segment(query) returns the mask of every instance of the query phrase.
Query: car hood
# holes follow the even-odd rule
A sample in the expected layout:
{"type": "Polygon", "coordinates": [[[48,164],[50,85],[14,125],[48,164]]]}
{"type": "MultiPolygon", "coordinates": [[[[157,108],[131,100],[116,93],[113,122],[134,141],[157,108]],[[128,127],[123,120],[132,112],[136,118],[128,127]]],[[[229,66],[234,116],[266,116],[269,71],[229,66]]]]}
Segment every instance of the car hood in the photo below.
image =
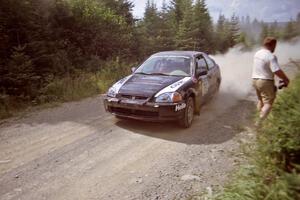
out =
{"type": "Polygon", "coordinates": [[[164,88],[170,85],[171,84],[176,82],[182,79],[184,77],[173,76],[153,75],[152,75],[133,74],[122,86],[119,91],[119,94],[136,96],[151,97],[164,88]]]}

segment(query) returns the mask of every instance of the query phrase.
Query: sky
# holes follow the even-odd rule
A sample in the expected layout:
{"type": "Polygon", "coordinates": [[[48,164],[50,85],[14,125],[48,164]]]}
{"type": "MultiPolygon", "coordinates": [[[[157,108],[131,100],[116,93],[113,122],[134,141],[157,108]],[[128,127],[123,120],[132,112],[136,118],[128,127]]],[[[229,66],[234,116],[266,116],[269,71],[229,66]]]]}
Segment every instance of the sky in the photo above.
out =
{"type": "MultiPolygon", "coordinates": [[[[267,22],[271,22],[275,21],[282,22],[288,21],[291,19],[295,19],[297,15],[300,11],[300,0],[205,0],[211,16],[215,20],[213,21],[217,21],[219,15],[223,13],[226,17],[230,17],[234,13],[239,16],[245,16],[249,15],[252,19],[256,18],[259,20],[263,20],[267,22]]],[[[145,5],[148,0],[131,0],[135,5],[133,12],[135,17],[140,18],[143,16],[145,5]]],[[[154,1],[160,9],[163,0],[154,0],[154,1]]],[[[166,0],[167,3],[171,0],[166,0]]]]}

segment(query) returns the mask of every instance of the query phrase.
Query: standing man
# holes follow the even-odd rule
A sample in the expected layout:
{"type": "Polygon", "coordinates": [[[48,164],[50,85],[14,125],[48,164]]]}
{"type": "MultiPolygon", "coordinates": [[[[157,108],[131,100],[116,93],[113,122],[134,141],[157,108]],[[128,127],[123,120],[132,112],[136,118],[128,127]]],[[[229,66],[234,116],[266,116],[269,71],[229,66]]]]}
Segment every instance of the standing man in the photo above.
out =
{"type": "Polygon", "coordinates": [[[287,87],[289,83],[289,79],[281,69],[278,63],[277,58],[273,53],[274,53],[276,47],[277,41],[274,37],[266,37],[263,42],[263,47],[261,50],[257,51],[254,57],[253,73],[252,76],[253,81],[253,85],[256,90],[258,101],[257,108],[260,113],[259,118],[260,119],[256,122],[256,126],[259,126],[263,120],[264,120],[272,109],[272,105],[275,99],[276,95],[276,87],[274,83],[274,75],[278,76],[283,82],[285,87],[287,87]]]}

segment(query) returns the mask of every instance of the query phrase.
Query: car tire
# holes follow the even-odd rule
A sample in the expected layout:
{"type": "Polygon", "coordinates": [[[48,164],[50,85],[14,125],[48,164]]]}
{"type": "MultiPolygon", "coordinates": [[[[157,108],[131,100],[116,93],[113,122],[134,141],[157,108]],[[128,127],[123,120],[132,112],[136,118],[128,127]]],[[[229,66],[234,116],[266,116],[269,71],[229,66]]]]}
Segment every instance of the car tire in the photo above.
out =
{"type": "Polygon", "coordinates": [[[186,104],[187,104],[183,114],[183,118],[179,121],[180,125],[184,128],[189,128],[192,124],[194,118],[195,106],[194,99],[191,97],[189,97],[186,102],[186,104]]]}

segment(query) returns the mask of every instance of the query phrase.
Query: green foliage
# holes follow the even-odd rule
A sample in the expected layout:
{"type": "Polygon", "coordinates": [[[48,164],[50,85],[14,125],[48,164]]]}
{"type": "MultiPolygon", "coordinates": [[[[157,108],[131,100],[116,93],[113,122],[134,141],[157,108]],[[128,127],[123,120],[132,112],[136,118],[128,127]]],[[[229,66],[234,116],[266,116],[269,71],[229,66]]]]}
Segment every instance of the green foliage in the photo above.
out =
{"type": "MultiPolygon", "coordinates": [[[[122,62],[118,57],[117,59],[105,62],[101,64],[101,70],[96,72],[92,72],[76,71],[77,72],[64,77],[54,77],[51,81],[38,91],[39,93],[35,99],[30,102],[25,101],[18,97],[11,96],[4,94],[0,95],[0,119],[4,118],[9,117],[19,110],[21,110],[25,107],[31,104],[33,105],[40,104],[69,101],[79,100],[83,98],[88,97],[106,92],[109,87],[118,80],[130,74],[130,68],[137,65],[137,63],[127,64],[130,62],[122,62]]],[[[97,59],[95,59],[94,63],[90,64],[96,64],[97,59]]]]}
{"type": "Polygon", "coordinates": [[[259,133],[256,146],[250,146],[248,151],[249,155],[250,164],[242,166],[241,170],[237,173],[231,183],[225,188],[224,192],[218,195],[215,199],[226,200],[282,200],[289,200],[300,199],[300,143],[299,136],[300,138],[300,75],[293,82],[291,86],[284,93],[279,95],[270,116],[259,133]]]}
{"type": "Polygon", "coordinates": [[[3,68],[3,73],[1,78],[2,92],[8,94],[21,97],[21,98],[30,100],[36,96],[35,92],[36,92],[37,83],[41,78],[35,74],[32,60],[25,52],[25,46],[19,46],[13,48],[13,52],[9,61],[7,67],[3,68]]]}
{"type": "Polygon", "coordinates": [[[115,60],[113,60],[104,64],[106,65],[102,67],[101,71],[95,74],[96,75],[92,77],[95,81],[98,87],[102,93],[105,93],[109,87],[113,84],[118,80],[130,74],[131,72],[131,67],[134,67],[138,64],[136,63],[128,64],[128,62],[124,62],[120,61],[118,58],[115,60]]]}
{"type": "MultiPolygon", "coordinates": [[[[128,62],[134,57],[133,53],[134,45],[133,39],[134,31],[134,20],[131,13],[132,3],[126,0],[115,1],[105,0],[53,0],[49,1],[37,0],[20,1],[16,0],[0,0],[1,5],[0,10],[0,76],[1,113],[8,113],[2,116],[8,116],[10,112],[14,110],[14,103],[21,105],[27,105],[53,101],[73,100],[99,93],[99,75],[94,75],[106,70],[110,72],[106,67],[117,57],[128,62]]],[[[111,84],[111,80],[107,80],[106,77],[100,77],[101,81],[106,82],[102,87],[102,91],[107,88],[107,84],[111,84]]]]}
{"type": "Polygon", "coordinates": [[[182,10],[182,19],[183,20],[179,21],[178,31],[176,35],[176,46],[178,49],[185,50],[191,50],[195,49],[195,44],[196,46],[194,39],[195,39],[192,34],[194,27],[190,25],[193,21],[193,12],[191,12],[193,8],[192,3],[191,1],[186,1],[184,6],[182,10]]]}
{"type": "Polygon", "coordinates": [[[117,59],[106,63],[102,66],[100,71],[93,73],[76,72],[76,75],[71,76],[62,78],[57,78],[52,81],[41,90],[41,94],[38,99],[39,103],[51,102],[56,101],[69,101],[76,100],[98,94],[106,92],[111,85],[122,77],[127,76],[130,72],[130,65],[123,63],[117,59]]]}
{"type": "Polygon", "coordinates": [[[283,32],[283,38],[284,40],[288,40],[293,38],[297,36],[298,35],[296,27],[296,22],[292,21],[288,22],[283,32]]]}
{"type": "Polygon", "coordinates": [[[233,14],[229,23],[229,35],[228,37],[230,42],[230,46],[232,47],[237,43],[239,43],[240,33],[239,22],[239,18],[236,16],[234,15],[233,14]]]}
{"type": "Polygon", "coordinates": [[[270,36],[278,38],[276,39],[286,40],[284,41],[290,40],[300,35],[300,19],[298,19],[295,21],[291,19],[290,21],[286,23],[284,27],[279,27],[278,22],[276,21],[270,24],[269,24],[262,22],[261,25],[262,28],[260,36],[260,42],[262,42],[265,37],[270,36]]]}
{"type": "Polygon", "coordinates": [[[229,40],[226,38],[228,38],[229,30],[228,24],[224,15],[220,15],[217,23],[216,32],[216,37],[218,38],[217,43],[217,48],[220,52],[224,53],[228,48],[230,44],[229,45],[229,40]]]}
{"type": "Polygon", "coordinates": [[[294,167],[290,165],[300,164],[299,159],[296,164],[296,158],[300,159],[300,140],[296,138],[300,138],[300,78],[298,77],[293,86],[286,91],[284,95],[280,95],[273,109],[272,114],[264,127],[262,131],[267,135],[269,142],[265,145],[261,147],[263,151],[277,158],[279,162],[284,166],[281,167],[294,167]],[[276,126],[273,125],[276,124],[276,126]]]}
{"type": "Polygon", "coordinates": [[[144,19],[138,24],[138,29],[142,36],[141,43],[145,44],[143,49],[144,55],[148,55],[154,52],[158,51],[178,49],[179,50],[196,50],[208,52],[214,52],[216,49],[213,40],[213,27],[211,18],[206,7],[205,1],[199,0],[194,3],[192,2],[194,1],[172,0],[168,9],[165,3],[159,12],[156,6],[153,2],[148,1],[145,12],[144,19]]]}

